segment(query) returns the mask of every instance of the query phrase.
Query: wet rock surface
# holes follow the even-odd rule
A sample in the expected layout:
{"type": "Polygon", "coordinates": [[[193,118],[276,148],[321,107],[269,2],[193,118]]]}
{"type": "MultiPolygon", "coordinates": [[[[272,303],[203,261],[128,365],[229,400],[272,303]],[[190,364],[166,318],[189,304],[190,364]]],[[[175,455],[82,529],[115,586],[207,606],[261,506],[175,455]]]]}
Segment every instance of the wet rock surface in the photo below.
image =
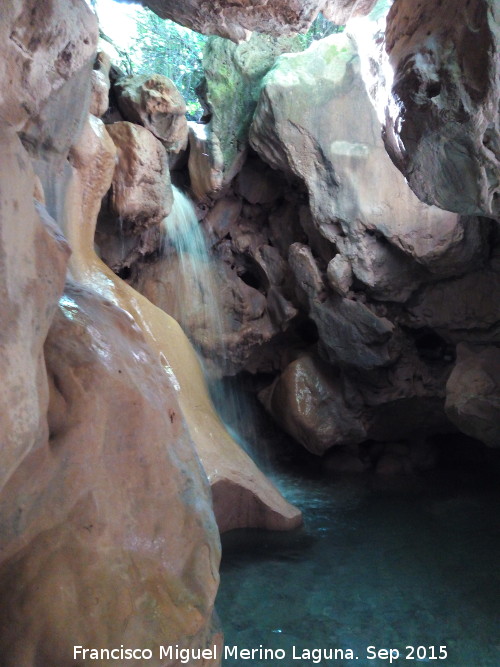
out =
{"type": "Polygon", "coordinates": [[[19,463],[1,496],[2,550],[0,581],[2,600],[0,647],[11,663],[65,665],[73,655],[73,645],[104,647],[125,645],[151,646],[155,656],[153,663],[159,665],[159,646],[167,642],[183,642],[188,635],[192,646],[208,644],[213,640],[210,622],[218,579],[219,551],[217,529],[212,513],[209,489],[179,409],[176,392],[149,349],[139,329],[131,324],[129,315],[92,291],[73,284],[66,287],[44,347],[51,396],[47,415],[49,437],[19,463]],[[9,518],[17,510],[20,494],[24,499],[21,523],[15,526],[9,518]]]}

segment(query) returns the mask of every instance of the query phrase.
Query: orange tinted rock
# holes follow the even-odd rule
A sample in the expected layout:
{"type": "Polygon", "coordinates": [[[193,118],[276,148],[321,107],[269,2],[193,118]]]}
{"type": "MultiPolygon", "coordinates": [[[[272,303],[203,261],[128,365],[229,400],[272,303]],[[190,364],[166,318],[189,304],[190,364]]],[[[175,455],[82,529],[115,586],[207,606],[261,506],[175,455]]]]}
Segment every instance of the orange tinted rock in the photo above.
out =
{"type": "Polygon", "coordinates": [[[227,493],[219,494],[215,510],[218,522],[225,529],[248,526],[287,529],[301,524],[301,512],[285,501],[276,489],[228,434],[213,408],[197,356],[177,322],[116,276],[95,254],[93,241],[96,221],[102,195],[111,181],[114,165],[115,149],[101,121],[91,117],[72,153],[75,168],[70,189],[66,234],[74,251],[69,265],[74,277],[129,313],[136,325],[142,330],[151,349],[176,388],[182,413],[208,478],[212,486],[227,489],[227,493]],[[239,512],[234,513],[236,486],[239,512]],[[95,172],[99,165],[100,173],[95,172]]]}
{"type": "Polygon", "coordinates": [[[184,423],[175,390],[129,315],[90,290],[69,284],[62,298],[45,346],[51,398],[48,414],[50,438],[19,463],[2,496],[0,517],[2,537],[0,651],[13,664],[65,665],[73,660],[73,645],[108,648],[122,645],[152,648],[154,655],[153,665],[175,664],[159,659],[159,645],[176,644],[197,646],[211,643],[210,619],[218,583],[219,543],[217,529],[212,513],[209,489],[184,423]]]}

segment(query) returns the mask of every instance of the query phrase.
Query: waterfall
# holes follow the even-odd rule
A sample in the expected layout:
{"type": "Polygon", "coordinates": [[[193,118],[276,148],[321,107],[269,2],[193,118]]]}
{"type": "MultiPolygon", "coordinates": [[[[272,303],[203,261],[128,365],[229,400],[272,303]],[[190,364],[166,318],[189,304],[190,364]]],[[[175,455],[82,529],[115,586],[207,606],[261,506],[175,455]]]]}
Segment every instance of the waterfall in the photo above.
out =
{"type": "MultiPolygon", "coordinates": [[[[172,271],[170,290],[170,313],[180,324],[204,359],[210,359],[223,353],[224,326],[224,317],[217,291],[215,266],[211,257],[200,225],[197,219],[193,204],[180,190],[173,186],[174,201],[171,213],[163,221],[163,231],[162,254],[167,257],[176,270],[172,271]]],[[[213,376],[217,374],[216,367],[209,366],[208,375],[213,376]]]]}
{"type": "MultiPolygon", "coordinates": [[[[181,191],[173,185],[174,201],[171,213],[163,221],[162,253],[174,268],[170,273],[170,295],[169,312],[179,323],[200,355],[211,397],[214,405],[232,438],[255,459],[257,438],[253,424],[253,417],[245,396],[234,384],[230,387],[220,379],[223,370],[221,366],[225,357],[225,339],[228,333],[228,320],[223,308],[217,268],[209,250],[192,201],[181,191]],[[245,438],[241,434],[241,427],[245,423],[245,438]]],[[[259,466],[267,463],[259,458],[259,466]]]]}

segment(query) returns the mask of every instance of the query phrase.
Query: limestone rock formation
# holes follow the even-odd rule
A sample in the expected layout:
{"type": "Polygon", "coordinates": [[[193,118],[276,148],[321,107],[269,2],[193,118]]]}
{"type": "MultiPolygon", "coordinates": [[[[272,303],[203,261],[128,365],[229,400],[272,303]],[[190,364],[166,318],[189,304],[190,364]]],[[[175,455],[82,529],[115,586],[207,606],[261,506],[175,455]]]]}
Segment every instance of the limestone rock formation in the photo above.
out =
{"type": "Polygon", "coordinates": [[[174,664],[159,658],[159,646],[167,643],[203,646],[212,644],[211,616],[218,583],[219,541],[211,507],[210,492],[181,415],[175,389],[128,314],[89,289],[69,284],[62,298],[45,345],[50,391],[48,417],[49,437],[19,463],[3,492],[1,502],[2,563],[0,567],[1,615],[0,649],[6,664],[67,664],[73,659],[73,645],[102,648],[125,645],[152,648],[154,665],[174,664]]]}
{"type": "MultiPolygon", "coordinates": [[[[30,118],[38,113],[46,101],[68,81],[85,69],[88,89],[90,81],[90,72],[95,54],[98,30],[94,16],[86,4],[77,0],[54,0],[48,3],[41,3],[36,0],[6,0],[3,4],[0,25],[0,79],[4,84],[0,93],[0,118],[18,129],[30,118]]],[[[81,102],[85,103],[85,86],[81,86],[81,102]]]]}
{"type": "Polygon", "coordinates": [[[124,77],[115,82],[114,89],[117,99],[118,106],[123,116],[127,120],[144,126],[163,142],[167,150],[176,153],[186,147],[188,131],[186,117],[186,105],[184,99],[170,79],[161,75],[133,75],[124,77]]]}
{"type": "Polygon", "coordinates": [[[172,193],[170,185],[170,176],[166,152],[161,142],[148,130],[138,125],[128,122],[120,122],[107,125],[107,130],[117,148],[117,165],[114,173],[110,201],[111,212],[121,220],[122,231],[135,232],[157,225],[170,212],[172,204],[172,193]]]}
{"type": "Polygon", "coordinates": [[[499,87],[500,61],[498,55],[500,40],[500,9],[496,0],[447,0],[437,3],[431,0],[415,3],[410,0],[400,0],[392,6],[388,16],[385,47],[392,76],[377,94],[385,99],[385,144],[392,158],[420,199],[430,204],[469,215],[500,216],[500,183],[499,87]]]}
{"type": "Polygon", "coordinates": [[[214,510],[220,530],[246,526],[288,529],[301,524],[301,512],[285,501],[276,489],[232,439],[215,413],[196,354],[178,324],[173,319],[120,279],[96,256],[94,249],[94,232],[102,196],[111,183],[115,166],[115,148],[102,122],[91,117],[78,141],[72,149],[73,171],[70,190],[71,208],[67,217],[65,232],[73,251],[70,266],[73,276],[85,285],[94,288],[99,294],[129,313],[131,324],[140,327],[157,360],[175,385],[182,414],[214,492],[214,510]]]}
{"type": "Polygon", "coordinates": [[[97,117],[102,117],[106,112],[109,106],[110,77],[111,59],[109,55],[104,51],[99,51],[95,59],[91,82],[92,92],[90,107],[90,113],[97,117]]]}
{"type": "Polygon", "coordinates": [[[259,397],[266,408],[276,419],[280,425],[308,450],[316,454],[322,454],[335,444],[359,443],[366,439],[366,432],[360,419],[359,406],[350,406],[343,392],[342,380],[339,376],[325,371],[324,363],[312,356],[306,355],[292,362],[271,386],[262,391],[259,397]]]}
{"type": "Polygon", "coordinates": [[[14,473],[21,460],[42,445],[47,438],[46,413],[48,402],[48,389],[43,352],[43,345],[63,287],[69,248],[42,205],[34,203],[35,177],[28,155],[13,129],[2,124],[0,128],[0,138],[2,159],[0,165],[0,206],[1,214],[0,269],[2,280],[0,303],[3,330],[0,360],[2,383],[0,394],[2,443],[0,450],[0,491],[14,473]]]}
{"type": "Polygon", "coordinates": [[[240,0],[236,3],[229,0],[218,0],[208,3],[201,0],[185,0],[181,3],[175,0],[143,0],[143,4],[149,7],[161,17],[170,19],[204,34],[215,34],[237,41],[248,39],[248,30],[279,35],[305,31],[320,11],[324,11],[330,18],[340,24],[344,24],[348,18],[359,13],[368,13],[375,3],[375,0],[304,0],[278,0],[271,4],[259,2],[255,0],[240,0]]]}
{"type": "Polygon", "coordinates": [[[447,384],[446,410],[448,415],[461,431],[479,440],[492,447],[500,447],[500,348],[495,346],[471,346],[461,343],[457,348],[457,362],[447,384]]]}
{"type": "Polygon", "coordinates": [[[194,196],[198,201],[204,199],[207,194],[221,190],[224,180],[224,161],[219,140],[207,124],[189,122],[189,152],[188,165],[191,188],[194,196]]]}
{"type": "Polygon", "coordinates": [[[443,277],[474,263],[481,251],[481,240],[475,222],[421,203],[410,190],[385,153],[377,117],[369,101],[361,74],[356,47],[346,34],[332,36],[313,45],[304,53],[282,56],[265,79],[250,134],[251,145],[271,166],[290,172],[304,180],[308,189],[314,222],[323,236],[334,244],[350,262],[353,272],[378,298],[404,301],[408,296],[408,284],[415,288],[428,272],[443,277]],[[410,266],[407,256],[417,261],[417,265],[410,266]]]}

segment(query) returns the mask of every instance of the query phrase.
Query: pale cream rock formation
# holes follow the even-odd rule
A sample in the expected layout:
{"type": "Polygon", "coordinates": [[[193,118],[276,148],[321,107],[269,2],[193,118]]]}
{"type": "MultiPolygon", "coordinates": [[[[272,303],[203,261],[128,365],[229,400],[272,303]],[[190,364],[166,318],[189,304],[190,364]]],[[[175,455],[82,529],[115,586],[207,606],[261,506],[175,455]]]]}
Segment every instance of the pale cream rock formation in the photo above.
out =
{"type": "Polygon", "coordinates": [[[110,196],[110,202],[113,213],[122,220],[122,230],[136,233],[144,229],[160,224],[161,220],[169,214],[172,206],[172,195],[166,150],[162,144],[148,129],[132,123],[123,121],[107,125],[107,130],[117,149],[117,164],[114,172],[110,196]]]}
{"type": "Polygon", "coordinates": [[[457,362],[447,383],[446,410],[449,417],[461,431],[483,442],[490,447],[500,447],[500,348],[493,346],[472,346],[463,343],[457,346],[457,362]]]}
{"type": "Polygon", "coordinates": [[[187,144],[188,127],[185,115],[186,111],[186,105],[184,99],[174,84],[168,77],[157,74],[151,75],[132,75],[121,78],[114,85],[114,91],[116,95],[119,109],[125,119],[144,126],[163,142],[167,150],[176,153],[184,149],[187,144]]]}

